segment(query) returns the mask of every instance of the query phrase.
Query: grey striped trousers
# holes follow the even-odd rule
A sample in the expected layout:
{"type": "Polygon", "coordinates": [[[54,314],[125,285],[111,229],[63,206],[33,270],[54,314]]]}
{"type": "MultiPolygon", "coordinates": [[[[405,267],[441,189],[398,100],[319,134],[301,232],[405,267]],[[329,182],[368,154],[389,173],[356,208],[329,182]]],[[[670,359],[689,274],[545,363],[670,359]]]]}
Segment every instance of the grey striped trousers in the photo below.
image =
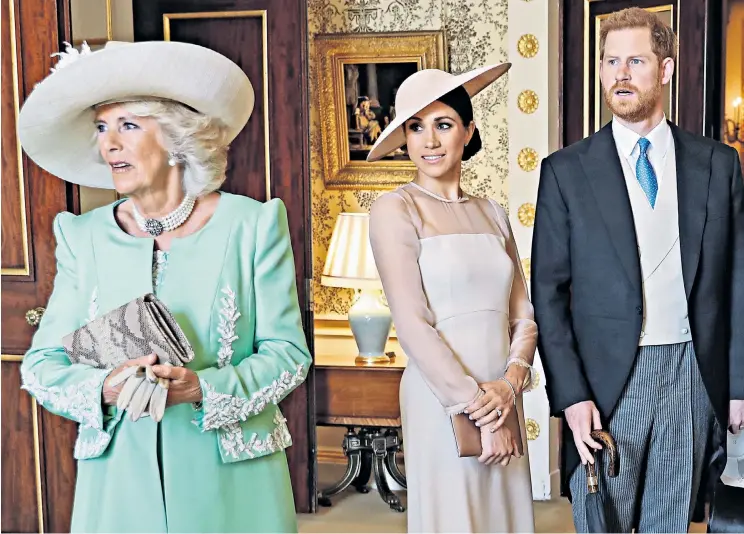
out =
{"type": "MultiPolygon", "coordinates": [[[[612,532],[687,532],[701,480],[708,441],[713,425],[714,414],[699,372],[692,342],[669,345],[640,347],[634,367],[607,428],[617,442],[620,459],[620,473],[617,478],[609,479],[604,468],[600,469],[600,492],[603,496],[607,528],[612,532]]],[[[574,520],[577,532],[587,532],[585,501],[587,491],[585,469],[580,465],[570,479],[574,520]]]]}

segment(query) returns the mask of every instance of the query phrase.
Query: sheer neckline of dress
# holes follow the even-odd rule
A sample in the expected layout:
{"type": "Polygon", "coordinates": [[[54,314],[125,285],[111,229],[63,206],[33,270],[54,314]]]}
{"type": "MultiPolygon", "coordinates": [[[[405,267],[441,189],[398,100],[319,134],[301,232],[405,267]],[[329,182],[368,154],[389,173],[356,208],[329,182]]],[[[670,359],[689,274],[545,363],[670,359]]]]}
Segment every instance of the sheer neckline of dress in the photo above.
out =
{"type": "Polygon", "coordinates": [[[434,198],[443,202],[450,203],[461,203],[467,201],[470,197],[463,191],[462,196],[457,199],[448,199],[432,192],[428,190],[414,182],[409,182],[408,185],[410,185],[424,193],[434,198]]]}

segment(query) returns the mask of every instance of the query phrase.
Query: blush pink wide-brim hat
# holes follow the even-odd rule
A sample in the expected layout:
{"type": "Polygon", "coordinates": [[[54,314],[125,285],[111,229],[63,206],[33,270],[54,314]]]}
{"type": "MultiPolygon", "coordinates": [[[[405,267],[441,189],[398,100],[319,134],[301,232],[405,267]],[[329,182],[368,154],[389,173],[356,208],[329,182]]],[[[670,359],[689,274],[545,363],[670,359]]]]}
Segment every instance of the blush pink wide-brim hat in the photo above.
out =
{"type": "Polygon", "coordinates": [[[417,113],[446,94],[462,85],[471,98],[499,78],[509,70],[511,63],[504,63],[497,65],[486,66],[458,75],[454,75],[438,69],[427,69],[418,71],[407,78],[400,86],[397,92],[395,102],[396,118],[384,129],[367,156],[367,161],[371,162],[379,160],[404,145],[406,141],[403,125],[409,119],[417,113]]]}
{"type": "Polygon", "coordinates": [[[24,150],[35,163],[50,173],[69,182],[91,187],[114,189],[110,167],[101,160],[96,147],[95,108],[99,104],[149,99],[169,100],[182,103],[205,115],[220,120],[228,129],[228,142],[233,140],[246,124],[253,110],[255,97],[253,87],[243,70],[228,58],[210,49],[189,43],[162,41],[128,43],[111,41],[102,50],[92,51],[85,44],[80,51],[68,46],[50,75],[38,84],[25,101],[18,118],[19,139],[24,150]]]}

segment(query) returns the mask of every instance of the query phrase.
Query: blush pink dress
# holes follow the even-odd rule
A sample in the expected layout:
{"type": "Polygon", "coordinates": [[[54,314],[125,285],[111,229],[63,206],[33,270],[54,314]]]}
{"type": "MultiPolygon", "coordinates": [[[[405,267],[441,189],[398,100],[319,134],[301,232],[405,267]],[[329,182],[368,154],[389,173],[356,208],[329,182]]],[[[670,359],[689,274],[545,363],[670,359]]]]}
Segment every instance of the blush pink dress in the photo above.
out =
{"type": "MultiPolygon", "coordinates": [[[[509,356],[519,356],[532,363],[538,335],[516,246],[506,215],[500,205],[486,199],[465,196],[455,201],[446,200],[412,183],[381,196],[371,208],[371,238],[372,248],[400,342],[409,359],[400,389],[406,474],[408,483],[408,532],[534,532],[529,458],[513,459],[507,467],[482,465],[476,458],[459,458],[449,415],[460,412],[478,396],[478,384],[502,376],[509,356]]],[[[517,402],[524,443],[524,420],[521,401],[517,402]]]]}

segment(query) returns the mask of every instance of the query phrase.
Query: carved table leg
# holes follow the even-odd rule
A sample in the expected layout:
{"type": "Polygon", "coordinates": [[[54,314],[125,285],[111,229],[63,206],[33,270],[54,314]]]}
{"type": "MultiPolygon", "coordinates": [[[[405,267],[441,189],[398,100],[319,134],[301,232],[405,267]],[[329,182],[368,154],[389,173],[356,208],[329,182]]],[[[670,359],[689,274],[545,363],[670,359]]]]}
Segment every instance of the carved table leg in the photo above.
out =
{"type": "Polygon", "coordinates": [[[367,451],[363,451],[361,454],[361,467],[359,475],[354,480],[352,484],[359,493],[367,494],[370,490],[368,484],[372,472],[373,456],[371,452],[367,451]]]}
{"type": "Polygon", "coordinates": [[[377,432],[372,439],[372,447],[374,455],[374,464],[373,464],[375,480],[380,495],[385,502],[394,510],[398,512],[405,512],[405,507],[401,504],[400,500],[390,489],[384,474],[386,459],[388,455],[387,450],[387,440],[385,435],[377,432]]]}
{"type": "Polygon", "coordinates": [[[393,429],[389,429],[385,434],[386,438],[387,455],[385,461],[386,466],[393,479],[402,487],[407,489],[407,483],[405,477],[399,468],[396,459],[396,453],[400,451],[400,442],[397,430],[393,429]]]}
{"type": "Polygon", "coordinates": [[[343,448],[348,460],[347,471],[339,482],[331,487],[321,491],[318,497],[318,504],[325,507],[331,506],[330,497],[339,493],[346,489],[360,474],[361,464],[362,444],[359,436],[355,433],[353,428],[348,428],[343,444],[343,448]]]}
{"type": "Polygon", "coordinates": [[[405,476],[401,472],[397,464],[396,459],[395,453],[388,453],[388,454],[385,460],[385,463],[388,470],[395,482],[405,489],[407,489],[407,485],[405,476]]]}

